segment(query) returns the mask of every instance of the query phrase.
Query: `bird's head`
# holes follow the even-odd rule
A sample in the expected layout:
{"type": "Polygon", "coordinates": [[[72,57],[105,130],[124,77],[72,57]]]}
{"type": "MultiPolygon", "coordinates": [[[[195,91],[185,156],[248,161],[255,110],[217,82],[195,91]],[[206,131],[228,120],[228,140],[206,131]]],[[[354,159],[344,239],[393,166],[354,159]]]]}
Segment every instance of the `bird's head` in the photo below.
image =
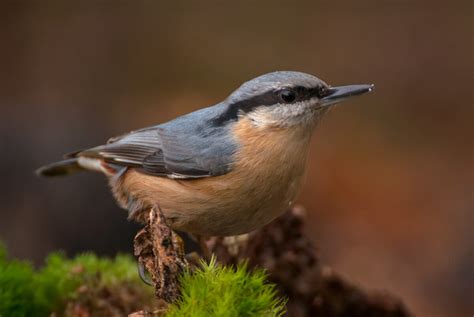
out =
{"type": "Polygon", "coordinates": [[[368,92],[373,89],[373,85],[355,85],[332,87],[313,75],[291,71],[280,71],[265,74],[244,83],[225,100],[228,106],[227,111],[216,121],[221,123],[231,120],[239,120],[239,118],[247,117],[258,126],[269,126],[288,127],[297,125],[310,124],[318,121],[327,111],[333,105],[354,96],[368,92]]]}

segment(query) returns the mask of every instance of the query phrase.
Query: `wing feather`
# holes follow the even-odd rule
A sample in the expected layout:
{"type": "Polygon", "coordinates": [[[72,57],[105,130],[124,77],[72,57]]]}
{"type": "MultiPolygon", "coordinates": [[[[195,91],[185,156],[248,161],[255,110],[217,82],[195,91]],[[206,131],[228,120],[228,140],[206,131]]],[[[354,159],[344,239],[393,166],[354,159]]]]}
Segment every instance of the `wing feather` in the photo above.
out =
{"type": "Polygon", "coordinates": [[[118,165],[136,168],[140,171],[157,176],[166,176],[172,178],[199,178],[224,174],[229,170],[231,155],[230,151],[233,147],[229,145],[223,148],[227,151],[222,153],[222,140],[202,136],[191,129],[191,133],[184,133],[175,129],[166,129],[161,126],[156,126],[132,132],[109,140],[107,144],[73,154],[75,156],[83,156],[101,158],[106,162],[118,165]]]}

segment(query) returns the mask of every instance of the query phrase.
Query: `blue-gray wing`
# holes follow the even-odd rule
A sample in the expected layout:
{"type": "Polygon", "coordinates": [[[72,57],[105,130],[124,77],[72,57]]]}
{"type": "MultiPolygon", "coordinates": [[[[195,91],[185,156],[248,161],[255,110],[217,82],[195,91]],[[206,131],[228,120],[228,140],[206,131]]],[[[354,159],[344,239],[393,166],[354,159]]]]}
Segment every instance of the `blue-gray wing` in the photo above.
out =
{"type": "Polygon", "coordinates": [[[233,157],[236,147],[234,143],[223,128],[209,128],[204,129],[198,125],[192,124],[186,120],[181,120],[170,124],[166,124],[143,129],[118,137],[110,139],[107,144],[77,153],[76,156],[84,156],[102,158],[105,162],[121,166],[132,167],[140,171],[157,176],[165,176],[173,178],[197,178],[222,175],[230,171],[233,157]]]}

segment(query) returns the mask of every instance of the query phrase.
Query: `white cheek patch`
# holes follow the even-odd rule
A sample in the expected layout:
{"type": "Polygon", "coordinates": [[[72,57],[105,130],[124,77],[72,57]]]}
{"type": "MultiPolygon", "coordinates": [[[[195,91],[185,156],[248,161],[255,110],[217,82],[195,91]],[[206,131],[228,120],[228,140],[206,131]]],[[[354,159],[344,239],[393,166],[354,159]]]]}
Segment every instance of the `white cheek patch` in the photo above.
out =
{"type": "Polygon", "coordinates": [[[262,106],[246,114],[246,115],[255,125],[260,127],[265,126],[290,126],[299,124],[313,120],[316,101],[309,100],[290,104],[278,104],[270,106],[262,106]]]}
{"type": "Polygon", "coordinates": [[[269,125],[275,124],[275,121],[267,111],[262,111],[261,109],[257,109],[247,114],[247,117],[251,120],[253,124],[259,127],[263,127],[269,125]]]}

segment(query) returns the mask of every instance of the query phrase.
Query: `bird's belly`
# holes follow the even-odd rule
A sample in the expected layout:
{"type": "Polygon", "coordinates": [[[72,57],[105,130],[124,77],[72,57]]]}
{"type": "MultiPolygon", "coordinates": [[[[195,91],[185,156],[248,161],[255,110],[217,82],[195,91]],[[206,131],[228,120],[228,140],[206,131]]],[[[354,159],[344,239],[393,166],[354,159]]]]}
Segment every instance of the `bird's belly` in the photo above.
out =
{"type": "Polygon", "coordinates": [[[270,186],[272,190],[265,190],[253,184],[238,185],[234,183],[227,187],[223,187],[204,199],[197,199],[191,195],[190,199],[194,198],[194,202],[184,209],[179,209],[177,213],[171,208],[169,213],[170,219],[176,228],[186,231],[202,235],[225,236],[243,234],[254,230],[268,223],[283,213],[289,206],[296,194],[299,186],[295,185],[287,186],[270,186]],[[199,206],[198,210],[193,209],[194,206],[199,206]]]}
{"type": "Polygon", "coordinates": [[[290,205],[297,193],[300,186],[304,166],[299,169],[288,169],[288,175],[272,172],[265,175],[241,175],[237,173],[230,173],[222,176],[192,180],[178,180],[146,175],[130,169],[117,184],[112,184],[117,198],[122,206],[132,212],[132,217],[142,221],[150,207],[159,206],[162,210],[170,226],[175,229],[206,236],[226,236],[247,233],[264,225],[283,213],[290,205]]]}

